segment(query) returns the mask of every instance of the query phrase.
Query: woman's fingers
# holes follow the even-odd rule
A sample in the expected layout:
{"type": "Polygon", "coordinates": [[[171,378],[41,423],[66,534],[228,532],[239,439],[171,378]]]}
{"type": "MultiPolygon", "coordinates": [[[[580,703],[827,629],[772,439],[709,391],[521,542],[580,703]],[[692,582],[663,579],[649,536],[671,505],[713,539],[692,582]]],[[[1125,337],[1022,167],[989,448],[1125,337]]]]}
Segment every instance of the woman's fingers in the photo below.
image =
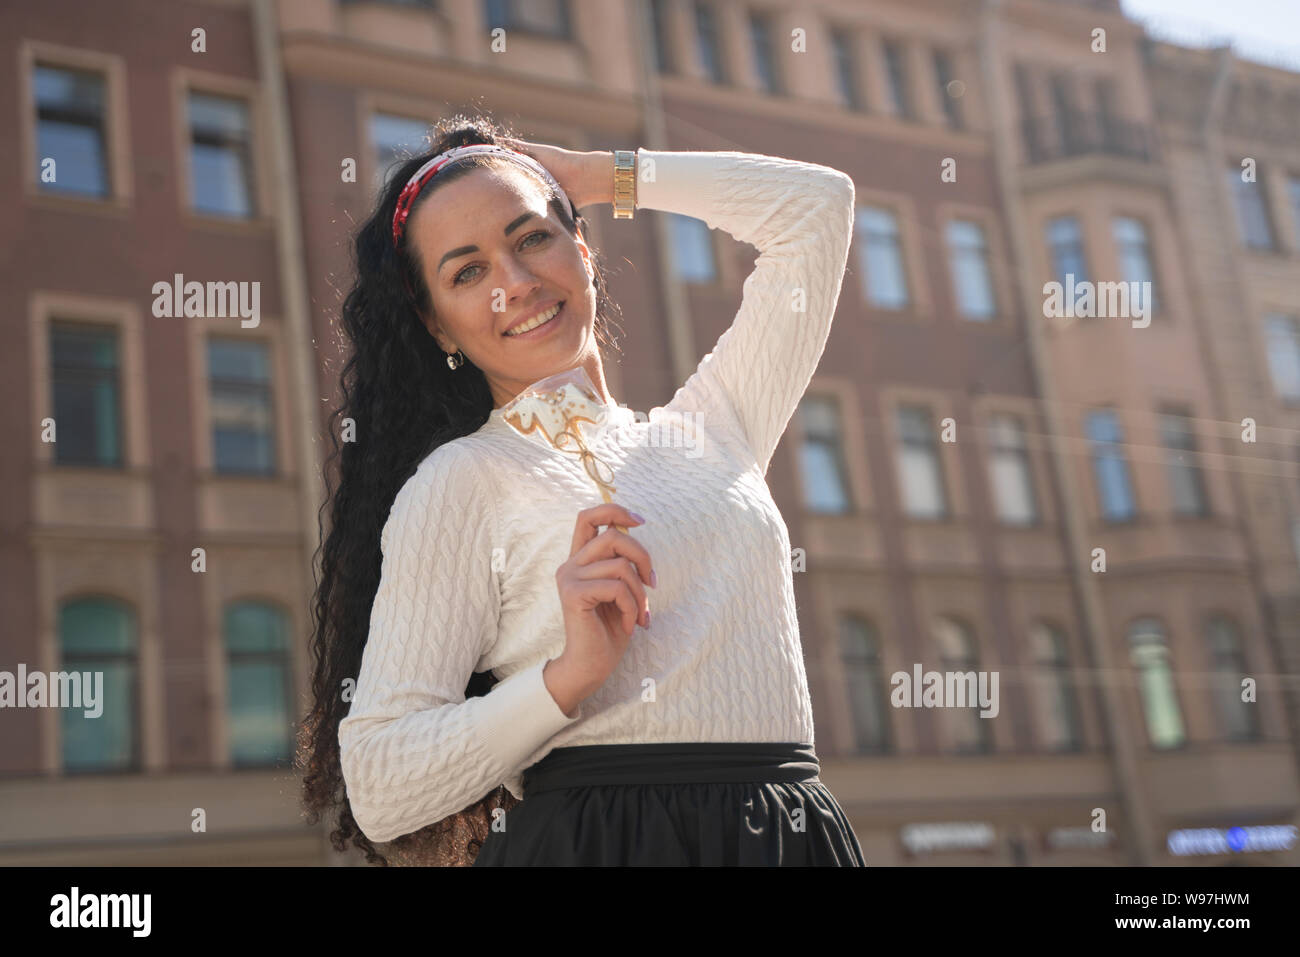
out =
{"type": "Polygon", "coordinates": [[[642,582],[649,584],[652,578],[653,566],[649,553],[645,547],[628,533],[621,532],[614,528],[609,528],[582,546],[572,558],[577,565],[586,565],[601,560],[621,556],[629,560],[636,568],[638,576],[642,582]]]}
{"type": "Polygon", "coordinates": [[[621,613],[621,624],[626,637],[630,637],[634,631],[638,616],[636,603],[626,584],[622,580],[603,578],[585,581],[573,587],[579,597],[594,610],[604,603],[614,603],[621,613]]]}
{"type": "Polygon", "coordinates": [[[606,560],[594,562],[580,566],[576,576],[580,579],[587,580],[599,578],[618,579],[624,582],[633,596],[638,610],[637,620],[644,628],[648,623],[649,609],[644,585],[638,576],[637,565],[628,557],[618,557],[606,560]]]}

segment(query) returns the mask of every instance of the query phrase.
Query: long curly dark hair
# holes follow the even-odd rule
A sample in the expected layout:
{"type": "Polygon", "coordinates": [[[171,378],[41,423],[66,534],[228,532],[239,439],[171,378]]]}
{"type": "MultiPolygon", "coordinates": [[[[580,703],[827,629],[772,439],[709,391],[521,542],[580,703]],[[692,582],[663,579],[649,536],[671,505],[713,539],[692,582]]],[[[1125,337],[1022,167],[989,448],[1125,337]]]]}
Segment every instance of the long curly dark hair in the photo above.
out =
{"type": "MultiPolygon", "coordinates": [[[[337,827],[329,834],[333,847],[342,853],[350,840],[373,865],[390,863],[361,832],[352,814],[341,771],[337,728],[351,708],[344,696],[345,681],[359,676],[373,602],[381,578],[380,534],[396,494],[426,456],[445,442],[477,431],[495,406],[485,375],[468,358],[454,372],[417,312],[434,316],[433,302],[414,251],[404,236],[399,250],[392,247],[391,225],[399,194],[410,176],[431,157],[453,147],[483,143],[506,145],[516,135],[492,118],[459,114],[436,123],[428,132],[429,148],[394,165],[373,212],[355,234],[355,280],[342,305],[342,352],[350,351],[340,374],[341,401],[328,422],[332,449],[324,465],[326,497],[317,515],[321,540],[312,611],[312,707],[299,729],[295,767],[303,773],[303,805],[309,824],[318,824],[325,813],[338,807],[337,827]],[[321,518],[329,510],[328,535],[321,518]]],[[[456,815],[388,843],[399,852],[451,842],[464,832],[464,819],[482,819],[487,801],[509,794],[501,788],[456,815]]],[[[595,335],[603,345],[617,346],[608,334],[618,307],[609,299],[602,266],[592,250],[597,297],[595,335]]],[[[411,213],[438,188],[482,166],[509,162],[476,155],[449,166],[423,189],[411,213]]],[[[580,214],[575,218],[542,179],[529,172],[550,195],[550,203],[570,235],[587,239],[587,223],[580,214]]],[[[485,694],[496,682],[490,672],[471,676],[465,697],[485,694]]]]}

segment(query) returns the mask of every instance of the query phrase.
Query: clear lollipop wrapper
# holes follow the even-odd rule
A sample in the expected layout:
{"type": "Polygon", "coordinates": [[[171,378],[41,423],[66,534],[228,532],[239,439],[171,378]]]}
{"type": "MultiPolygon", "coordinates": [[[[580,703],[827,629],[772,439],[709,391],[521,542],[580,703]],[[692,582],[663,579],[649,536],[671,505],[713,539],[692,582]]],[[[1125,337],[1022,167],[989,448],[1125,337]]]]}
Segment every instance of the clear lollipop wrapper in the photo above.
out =
{"type": "MultiPolygon", "coordinates": [[[[538,380],[501,408],[504,420],[521,435],[538,437],[557,450],[578,456],[584,468],[596,484],[605,502],[611,502],[615,489],[612,469],[588,447],[584,427],[593,429],[604,425],[608,417],[608,409],[601,401],[594,385],[583,367],[579,366],[538,380]]],[[[627,532],[626,526],[614,524],[620,531],[627,532]]]]}

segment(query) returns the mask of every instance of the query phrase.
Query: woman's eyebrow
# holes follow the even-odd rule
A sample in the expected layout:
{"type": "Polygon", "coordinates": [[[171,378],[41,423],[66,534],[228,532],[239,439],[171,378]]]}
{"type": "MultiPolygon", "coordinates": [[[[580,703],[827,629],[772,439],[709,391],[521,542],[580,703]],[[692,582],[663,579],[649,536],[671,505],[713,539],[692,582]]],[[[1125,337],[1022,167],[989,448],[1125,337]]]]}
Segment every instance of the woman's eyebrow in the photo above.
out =
{"type": "MultiPolygon", "coordinates": [[[[480,250],[475,244],[466,246],[458,247],[446,253],[439,262],[438,267],[439,272],[447,260],[480,250]]],[[[513,231],[530,218],[535,217],[539,214],[529,211],[518,217],[505,227],[504,235],[509,236],[513,231]]]]}

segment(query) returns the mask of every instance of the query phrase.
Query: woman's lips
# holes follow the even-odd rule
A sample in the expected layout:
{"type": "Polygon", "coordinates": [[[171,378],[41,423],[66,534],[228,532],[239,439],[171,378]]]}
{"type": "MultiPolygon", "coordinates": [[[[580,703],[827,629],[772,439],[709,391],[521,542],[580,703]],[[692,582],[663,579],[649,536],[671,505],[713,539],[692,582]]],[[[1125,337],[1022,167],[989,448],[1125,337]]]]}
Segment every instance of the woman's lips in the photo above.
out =
{"type": "Polygon", "coordinates": [[[566,316],[565,307],[567,301],[561,301],[559,305],[559,311],[547,322],[527,332],[504,336],[508,338],[519,341],[542,337],[555,326],[566,316]]]}

